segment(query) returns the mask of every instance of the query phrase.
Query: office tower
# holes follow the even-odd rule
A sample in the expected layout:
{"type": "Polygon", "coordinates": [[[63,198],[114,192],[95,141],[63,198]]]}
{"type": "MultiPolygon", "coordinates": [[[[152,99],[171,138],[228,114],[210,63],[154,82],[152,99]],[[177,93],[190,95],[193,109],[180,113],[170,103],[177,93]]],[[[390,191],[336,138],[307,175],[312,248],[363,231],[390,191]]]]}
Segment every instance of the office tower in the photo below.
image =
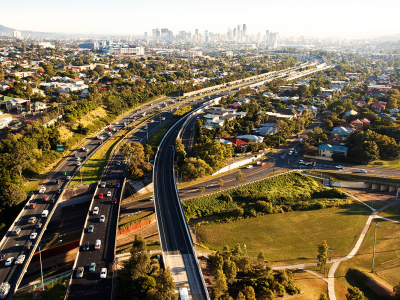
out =
{"type": "Polygon", "coordinates": [[[148,39],[148,35],[147,32],[146,33],[145,31],[144,38],[147,42],[148,39]]]}
{"type": "Polygon", "coordinates": [[[266,39],[267,45],[269,43],[270,39],[270,31],[268,30],[266,30],[266,39]]]}
{"type": "Polygon", "coordinates": [[[16,30],[13,32],[13,37],[19,38],[20,36],[21,38],[21,32],[16,30]]]}
{"type": "Polygon", "coordinates": [[[153,37],[156,38],[157,38],[157,36],[158,28],[152,30],[153,32],[153,37]]]}
{"type": "Polygon", "coordinates": [[[257,35],[256,42],[259,43],[261,42],[261,35],[260,31],[257,35]]]}
{"type": "Polygon", "coordinates": [[[197,29],[195,29],[195,36],[198,36],[199,34],[199,30],[197,29]]]}
{"type": "Polygon", "coordinates": [[[169,30],[166,28],[162,28],[161,31],[161,39],[165,40],[168,39],[168,34],[169,30]]]}
{"type": "Polygon", "coordinates": [[[235,39],[237,34],[236,33],[236,28],[234,28],[233,31],[233,36],[235,39]]]}
{"type": "Polygon", "coordinates": [[[241,42],[242,33],[241,32],[240,25],[238,25],[237,28],[237,41],[240,42],[241,42]]]}
{"type": "Polygon", "coordinates": [[[277,32],[273,33],[270,33],[270,35],[269,44],[274,47],[278,45],[279,35],[279,33],[277,32]]]}
{"type": "Polygon", "coordinates": [[[245,24],[243,24],[243,29],[242,34],[243,38],[246,38],[247,32],[247,25],[245,24]]]}

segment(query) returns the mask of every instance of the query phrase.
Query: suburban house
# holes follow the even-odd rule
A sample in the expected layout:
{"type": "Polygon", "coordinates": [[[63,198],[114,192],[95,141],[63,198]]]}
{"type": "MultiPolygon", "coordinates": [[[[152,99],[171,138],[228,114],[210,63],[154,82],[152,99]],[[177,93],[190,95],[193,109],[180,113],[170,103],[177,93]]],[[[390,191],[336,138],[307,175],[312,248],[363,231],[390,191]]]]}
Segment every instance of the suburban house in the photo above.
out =
{"type": "Polygon", "coordinates": [[[255,143],[262,143],[264,138],[259,136],[251,135],[240,135],[242,136],[237,136],[236,139],[244,139],[244,138],[252,140],[255,143]]]}
{"type": "Polygon", "coordinates": [[[362,128],[364,125],[364,123],[358,119],[354,120],[349,123],[351,124],[356,128],[362,128]]]}
{"type": "Polygon", "coordinates": [[[353,115],[357,115],[358,113],[358,112],[354,110],[350,110],[346,112],[345,112],[343,116],[343,117],[345,120],[348,116],[353,115]]]}
{"type": "Polygon", "coordinates": [[[260,124],[261,127],[259,128],[254,129],[253,132],[259,135],[263,136],[270,135],[274,135],[277,129],[276,128],[274,123],[268,123],[266,124],[260,124]]]}
{"type": "Polygon", "coordinates": [[[233,145],[233,143],[228,141],[224,139],[214,139],[214,141],[216,141],[226,145],[233,145]]]}
{"type": "Polygon", "coordinates": [[[0,117],[0,129],[7,127],[12,123],[12,116],[8,114],[1,114],[0,117]]]}
{"type": "Polygon", "coordinates": [[[236,146],[246,147],[247,145],[247,143],[237,138],[233,139],[227,140],[236,146]]]}
{"type": "Polygon", "coordinates": [[[237,109],[243,104],[239,102],[234,102],[230,104],[226,107],[229,109],[237,109]]]}
{"type": "Polygon", "coordinates": [[[363,127],[366,126],[370,125],[371,123],[371,121],[370,120],[366,118],[359,119],[361,120],[359,121],[363,122],[363,127]]]}
{"type": "Polygon", "coordinates": [[[31,103],[27,105],[27,110],[36,112],[45,110],[46,108],[46,104],[42,102],[34,102],[36,103],[31,103]]]}
{"type": "Polygon", "coordinates": [[[376,112],[383,112],[386,108],[386,102],[381,101],[377,101],[377,102],[372,103],[371,107],[371,111],[376,112]]]}
{"type": "Polygon", "coordinates": [[[238,100],[238,102],[245,103],[250,103],[250,100],[247,98],[242,98],[238,100]]]}
{"type": "Polygon", "coordinates": [[[343,146],[339,146],[327,144],[322,144],[318,146],[318,150],[319,156],[324,157],[331,158],[334,153],[339,153],[345,156],[346,158],[347,154],[348,148],[343,146]]]}
{"type": "Polygon", "coordinates": [[[291,120],[295,117],[292,115],[284,114],[277,112],[273,112],[267,111],[266,113],[268,116],[268,121],[274,123],[278,121],[279,120],[291,120]]]}
{"type": "Polygon", "coordinates": [[[337,127],[333,128],[332,132],[331,133],[332,135],[335,134],[342,137],[349,137],[354,130],[355,129],[347,128],[340,126],[341,127],[337,127]]]}

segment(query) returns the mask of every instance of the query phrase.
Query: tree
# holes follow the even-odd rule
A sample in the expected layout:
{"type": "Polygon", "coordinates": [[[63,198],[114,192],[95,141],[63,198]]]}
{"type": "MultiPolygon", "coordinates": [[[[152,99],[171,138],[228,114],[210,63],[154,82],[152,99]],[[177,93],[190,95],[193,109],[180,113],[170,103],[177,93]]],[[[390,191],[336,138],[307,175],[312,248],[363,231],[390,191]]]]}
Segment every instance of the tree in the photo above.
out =
{"type": "Polygon", "coordinates": [[[96,72],[101,76],[102,76],[106,73],[105,72],[104,66],[100,65],[97,65],[94,69],[95,73],[96,72]]]}
{"type": "Polygon", "coordinates": [[[246,300],[246,298],[241,291],[238,293],[238,298],[237,296],[236,300],[246,300]]]}
{"type": "Polygon", "coordinates": [[[255,292],[253,287],[251,286],[246,286],[244,290],[244,295],[245,293],[246,300],[256,300],[255,292]]]}
{"type": "Polygon", "coordinates": [[[139,180],[144,177],[144,172],[139,168],[137,167],[135,163],[131,161],[129,165],[128,166],[127,173],[127,177],[130,179],[139,180]]]}
{"type": "Polygon", "coordinates": [[[218,181],[217,181],[220,187],[220,190],[222,188],[225,182],[224,181],[222,178],[219,178],[218,181]]]}
{"type": "Polygon", "coordinates": [[[133,281],[133,285],[134,289],[135,292],[141,294],[138,296],[142,296],[151,288],[155,288],[157,283],[154,277],[145,274],[141,276],[133,281]]]}
{"type": "Polygon", "coordinates": [[[155,277],[157,283],[156,288],[157,292],[156,293],[158,299],[162,300],[166,299],[170,300],[175,299],[177,300],[178,296],[175,293],[175,291],[176,285],[172,276],[171,275],[169,267],[165,270],[160,270],[158,274],[155,277]]]}
{"type": "Polygon", "coordinates": [[[318,261],[318,265],[319,265],[321,269],[326,266],[327,258],[328,246],[325,240],[322,241],[322,242],[318,244],[318,255],[317,257],[318,261]]]}
{"type": "Polygon", "coordinates": [[[319,300],[328,300],[327,296],[323,293],[321,294],[320,295],[319,300]]]}
{"type": "Polygon", "coordinates": [[[134,241],[130,252],[132,253],[130,254],[136,254],[138,253],[147,251],[147,243],[145,239],[140,235],[135,235],[134,241]]]}
{"type": "Polygon", "coordinates": [[[225,274],[227,278],[228,283],[231,284],[233,283],[236,277],[237,271],[236,265],[234,261],[231,261],[229,258],[225,260],[224,263],[223,269],[225,274]]]}
{"type": "Polygon", "coordinates": [[[16,184],[9,182],[3,182],[0,186],[2,191],[0,194],[0,207],[11,207],[17,205],[23,201],[26,200],[27,196],[26,192],[16,184]]]}
{"type": "Polygon", "coordinates": [[[205,187],[201,186],[199,187],[198,188],[199,191],[202,195],[205,190],[205,187]]]}
{"type": "Polygon", "coordinates": [[[374,160],[379,159],[379,149],[375,141],[363,141],[362,143],[352,149],[353,156],[355,153],[356,155],[357,160],[363,164],[367,164],[374,160]]]}
{"type": "Polygon", "coordinates": [[[212,169],[204,160],[192,157],[190,158],[186,158],[185,161],[186,164],[182,167],[182,171],[189,175],[191,178],[195,179],[212,173],[212,169]]]}
{"type": "Polygon", "coordinates": [[[352,286],[348,288],[348,293],[346,295],[346,299],[349,300],[362,300],[364,299],[364,295],[362,291],[358,288],[356,287],[352,287],[352,286]]]}
{"type": "Polygon", "coordinates": [[[396,299],[400,299],[400,282],[395,286],[393,287],[393,291],[395,295],[396,299]]]}
{"type": "Polygon", "coordinates": [[[147,156],[147,160],[149,160],[149,159],[153,154],[154,156],[154,151],[153,151],[151,146],[148,144],[146,144],[144,148],[145,155],[147,156]]]}
{"type": "Polygon", "coordinates": [[[243,181],[245,181],[246,177],[246,174],[243,174],[241,170],[239,168],[238,173],[236,177],[236,180],[240,182],[243,181]]]}
{"type": "Polygon", "coordinates": [[[215,273],[214,277],[215,277],[214,295],[218,300],[228,289],[228,288],[225,275],[224,274],[222,269],[218,269],[215,273]]]}

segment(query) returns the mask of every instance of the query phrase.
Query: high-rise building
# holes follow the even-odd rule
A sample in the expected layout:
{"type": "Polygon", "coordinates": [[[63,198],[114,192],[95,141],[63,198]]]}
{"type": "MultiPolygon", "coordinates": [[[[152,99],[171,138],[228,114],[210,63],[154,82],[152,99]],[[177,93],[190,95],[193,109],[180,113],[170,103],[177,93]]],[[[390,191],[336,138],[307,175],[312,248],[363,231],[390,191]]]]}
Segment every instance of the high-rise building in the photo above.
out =
{"type": "Polygon", "coordinates": [[[279,33],[277,32],[272,33],[271,31],[270,35],[269,44],[270,45],[274,47],[278,45],[279,37],[279,33]]]}
{"type": "Polygon", "coordinates": [[[241,32],[240,25],[238,25],[237,28],[237,41],[240,42],[241,42],[242,38],[242,33],[241,32]]]}
{"type": "Polygon", "coordinates": [[[243,32],[242,30],[243,33],[242,34],[243,38],[246,38],[247,32],[247,25],[245,24],[243,24],[243,32]]]}
{"type": "Polygon", "coordinates": [[[21,32],[16,30],[13,32],[13,37],[17,38],[21,37],[21,32]]]}
{"type": "Polygon", "coordinates": [[[157,36],[158,28],[152,30],[153,34],[153,37],[156,38],[157,38],[157,36]]]}
{"type": "Polygon", "coordinates": [[[199,34],[199,30],[197,29],[195,29],[195,36],[198,36],[199,34]]]}
{"type": "Polygon", "coordinates": [[[148,38],[148,35],[146,31],[144,34],[144,38],[147,42],[148,38]]]}
{"type": "Polygon", "coordinates": [[[236,28],[234,28],[233,31],[233,36],[235,39],[237,35],[236,31],[236,28]]]}
{"type": "Polygon", "coordinates": [[[269,43],[270,39],[270,31],[268,30],[266,30],[266,39],[267,45],[269,43]]]}

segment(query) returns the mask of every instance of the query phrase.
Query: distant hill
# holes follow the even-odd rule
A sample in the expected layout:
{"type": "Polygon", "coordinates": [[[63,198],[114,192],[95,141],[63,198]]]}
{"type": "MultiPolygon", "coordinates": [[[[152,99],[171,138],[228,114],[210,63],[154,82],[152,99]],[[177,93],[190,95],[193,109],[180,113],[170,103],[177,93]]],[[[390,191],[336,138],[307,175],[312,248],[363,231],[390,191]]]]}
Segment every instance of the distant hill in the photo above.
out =
{"type": "MultiPolygon", "coordinates": [[[[33,31],[31,37],[39,38],[43,38],[48,37],[48,38],[65,37],[72,34],[62,33],[57,33],[43,32],[33,31]]],[[[13,33],[16,29],[11,28],[1,25],[0,26],[0,36],[3,35],[13,35],[13,33]]],[[[26,30],[19,30],[21,33],[22,37],[27,37],[30,33],[32,31],[26,30]]],[[[74,34],[76,36],[80,34],[74,34]]]]}

